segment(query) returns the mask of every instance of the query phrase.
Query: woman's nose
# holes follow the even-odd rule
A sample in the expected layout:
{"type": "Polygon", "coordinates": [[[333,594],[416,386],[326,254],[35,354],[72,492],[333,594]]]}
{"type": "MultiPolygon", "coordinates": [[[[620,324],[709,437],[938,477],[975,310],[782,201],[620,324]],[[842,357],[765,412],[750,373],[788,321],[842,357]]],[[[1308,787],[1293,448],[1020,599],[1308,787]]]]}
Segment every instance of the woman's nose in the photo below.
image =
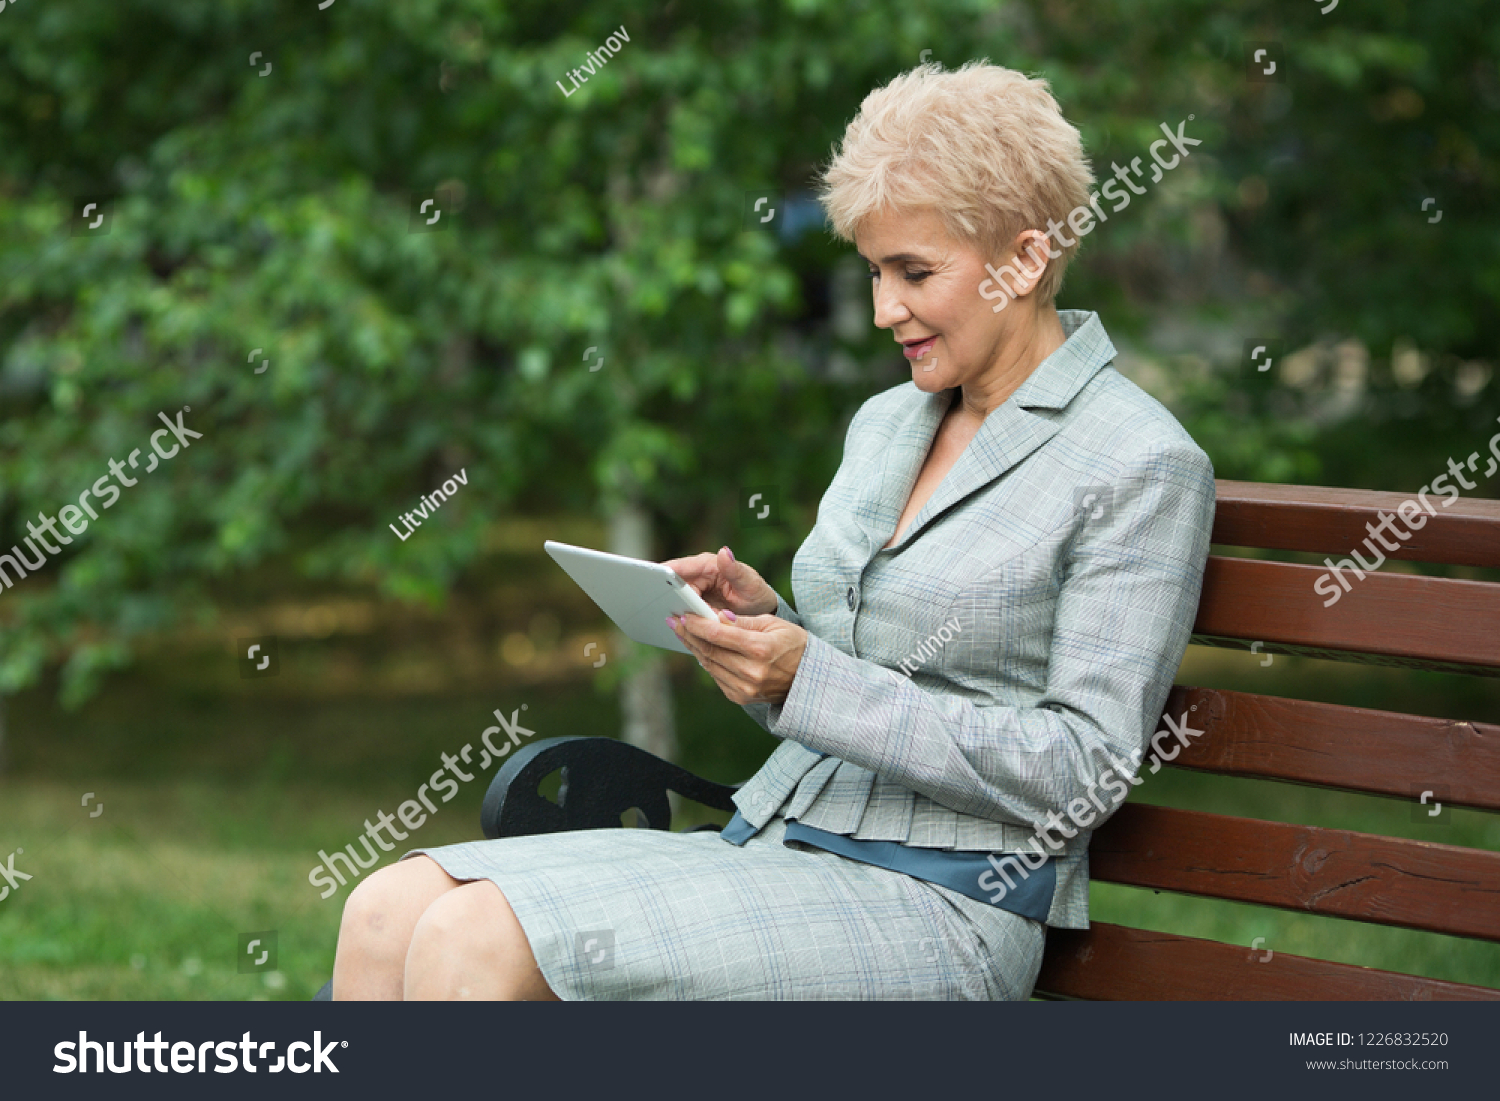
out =
{"type": "Polygon", "coordinates": [[[910,313],[901,300],[900,287],[892,280],[882,279],[874,282],[874,323],[879,328],[890,328],[910,318],[910,313]]]}

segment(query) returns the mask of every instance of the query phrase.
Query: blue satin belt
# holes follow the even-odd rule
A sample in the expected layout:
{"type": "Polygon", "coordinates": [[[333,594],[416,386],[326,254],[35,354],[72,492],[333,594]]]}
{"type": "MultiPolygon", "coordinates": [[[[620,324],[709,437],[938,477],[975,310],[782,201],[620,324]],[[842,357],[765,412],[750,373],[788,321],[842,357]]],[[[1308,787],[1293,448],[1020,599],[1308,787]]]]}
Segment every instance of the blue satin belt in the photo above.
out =
{"type": "MultiPolygon", "coordinates": [[[[800,842],[853,860],[905,874],[1045,924],[1051,907],[1056,884],[1056,867],[1050,858],[1039,869],[1029,869],[1014,855],[996,855],[994,860],[1004,871],[996,869],[987,853],[918,848],[891,841],[855,839],[790,820],[786,824],[784,840],[800,842]],[[980,880],[987,873],[991,888],[980,887],[980,880]],[[991,896],[997,891],[1003,891],[997,900],[991,896]]],[[[737,811],[719,834],[725,840],[740,846],[759,831],[737,811]]]]}

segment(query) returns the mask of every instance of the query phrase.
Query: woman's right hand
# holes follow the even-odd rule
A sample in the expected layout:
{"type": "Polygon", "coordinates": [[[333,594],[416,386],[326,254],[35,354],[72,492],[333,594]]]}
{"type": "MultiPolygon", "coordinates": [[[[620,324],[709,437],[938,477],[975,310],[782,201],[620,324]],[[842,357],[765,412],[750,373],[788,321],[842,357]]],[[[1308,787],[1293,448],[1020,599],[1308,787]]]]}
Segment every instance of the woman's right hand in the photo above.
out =
{"type": "Polygon", "coordinates": [[[726,609],[738,615],[774,614],[778,606],[777,594],[752,567],[735,560],[727,545],[716,554],[707,552],[693,556],[669,560],[661,564],[668,566],[684,581],[695,589],[708,605],[715,610],[726,609]]]}

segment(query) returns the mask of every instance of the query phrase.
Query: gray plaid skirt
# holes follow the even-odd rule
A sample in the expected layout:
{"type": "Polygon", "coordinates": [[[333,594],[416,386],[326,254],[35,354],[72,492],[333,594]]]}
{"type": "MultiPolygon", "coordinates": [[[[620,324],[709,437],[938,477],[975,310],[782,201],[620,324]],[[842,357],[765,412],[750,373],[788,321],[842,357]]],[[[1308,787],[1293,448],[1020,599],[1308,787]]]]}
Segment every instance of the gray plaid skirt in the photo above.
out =
{"type": "Polygon", "coordinates": [[[492,880],[517,914],[547,985],[563,1000],[1021,1000],[1029,997],[1039,971],[1045,939],[1045,925],[909,876],[803,846],[782,845],[785,821],[778,815],[741,847],[710,831],[679,833],[646,829],[599,829],[465,843],[405,853],[427,855],[455,880],[492,880]]]}

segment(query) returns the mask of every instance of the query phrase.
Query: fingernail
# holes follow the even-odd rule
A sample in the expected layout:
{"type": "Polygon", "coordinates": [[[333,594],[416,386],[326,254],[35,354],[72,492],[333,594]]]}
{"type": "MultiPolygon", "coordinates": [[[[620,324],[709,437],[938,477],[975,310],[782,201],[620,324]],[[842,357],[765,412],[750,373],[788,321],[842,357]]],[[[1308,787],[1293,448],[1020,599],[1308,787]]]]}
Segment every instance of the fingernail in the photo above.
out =
{"type": "Polygon", "coordinates": [[[666,623],[670,629],[675,630],[674,616],[669,615],[665,617],[666,623]]]}
{"type": "Polygon", "coordinates": [[[731,560],[735,562],[735,558],[732,549],[726,546],[724,549],[728,554],[731,560]]]}
{"type": "Polygon", "coordinates": [[[737,621],[737,616],[730,610],[724,609],[724,614],[727,615],[731,622],[737,621]]]}

